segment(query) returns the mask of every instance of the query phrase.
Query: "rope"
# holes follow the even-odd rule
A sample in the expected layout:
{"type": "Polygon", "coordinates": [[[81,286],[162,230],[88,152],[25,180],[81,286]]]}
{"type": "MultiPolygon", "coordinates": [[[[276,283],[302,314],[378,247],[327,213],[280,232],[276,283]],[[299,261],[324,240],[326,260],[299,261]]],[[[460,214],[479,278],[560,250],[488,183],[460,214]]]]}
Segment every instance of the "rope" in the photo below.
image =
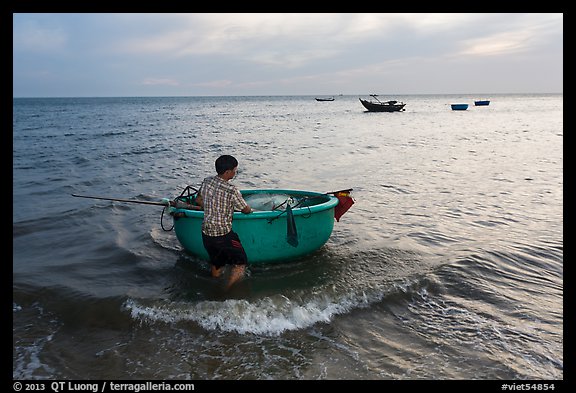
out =
{"type": "MultiPolygon", "coordinates": [[[[304,197],[299,200],[294,206],[290,206],[293,208],[297,208],[305,201],[309,199],[319,198],[321,196],[314,196],[312,197],[304,197]]],[[[284,214],[286,213],[286,209],[276,216],[272,218],[267,220],[269,224],[270,224],[275,220],[279,218],[284,214]]],[[[293,197],[289,197],[291,198],[286,199],[283,203],[277,206],[272,210],[274,210],[281,206],[285,204],[291,199],[293,200],[293,197]]],[[[310,206],[305,206],[307,207],[309,211],[309,215],[307,216],[302,215],[302,218],[308,218],[312,215],[311,211],[310,206]]]]}
{"type": "Polygon", "coordinates": [[[164,213],[166,209],[166,207],[164,207],[161,214],[161,220],[160,218],[161,228],[165,231],[171,231],[174,227],[174,223],[171,228],[167,229],[164,227],[163,222],[164,213]]]}
{"type": "MultiPolygon", "coordinates": [[[[199,191],[195,188],[189,185],[187,185],[178,197],[174,198],[173,202],[175,202],[179,200],[188,203],[190,202],[191,198],[198,194],[199,191]],[[191,191],[192,190],[195,192],[191,193],[191,191]],[[184,195],[187,194],[186,196],[184,195]]],[[[160,222],[161,224],[161,228],[165,231],[171,231],[174,227],[174,223],[171,228],[167,229],[164,227],[163,222],[164,213],[165,213],[167,207],[169,207],[170,206],[165,206],[162,211],[161,216],[160,222]]]]}

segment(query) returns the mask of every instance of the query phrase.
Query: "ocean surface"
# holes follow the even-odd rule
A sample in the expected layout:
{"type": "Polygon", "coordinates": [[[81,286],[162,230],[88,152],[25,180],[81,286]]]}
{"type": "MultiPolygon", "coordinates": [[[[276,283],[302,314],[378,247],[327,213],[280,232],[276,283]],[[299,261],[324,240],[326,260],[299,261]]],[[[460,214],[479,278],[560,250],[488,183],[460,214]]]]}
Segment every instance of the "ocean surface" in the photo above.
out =
{"type": "Polygon", "coordinates": [[[313,96],[104,98],[13,98],[13,311],[13,379],[292,380],[564,380],[563,293],[563,95],[517,95],[410,95],[379,98],[406,102],[404,113],[367,113],[356,96],[337,96],[334,102],[316,102],[313,96]],[[72,194],[153,201],[177,197],[188,184],[197,188],[204,177],[214,175],[214,161],[220,154],[232,154],[240,161],[238,175],[232,182],[241,189],[277,188],[328,192],[353,187],[354,206],[336,223],[330,240],[316,252],[288,263],[250,266],[247,278],[228,291],[209,274],[209,265],[184,252],[171,228],[171,218],[158,206],[76,198],[72,194]],[[467,111],[451,111],[450,103],[471,103],[467,111]],[[474,107],[474,99],[491,99],[488,107],[474,107]]]}

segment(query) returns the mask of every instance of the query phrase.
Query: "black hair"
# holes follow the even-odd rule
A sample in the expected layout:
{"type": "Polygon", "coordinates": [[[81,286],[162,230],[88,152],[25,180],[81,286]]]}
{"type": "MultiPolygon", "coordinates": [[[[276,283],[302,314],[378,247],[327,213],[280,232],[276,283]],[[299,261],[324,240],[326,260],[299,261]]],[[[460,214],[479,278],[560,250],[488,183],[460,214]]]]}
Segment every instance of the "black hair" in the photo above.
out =
{"type": "Polygon", "coordinates": [[[218,175],[222,174],[228,170],[231,170],[238,166],[238,163],[237,159],[230,155],[222,155],[216,160],[215,165],[216,171],[218,175]]]}

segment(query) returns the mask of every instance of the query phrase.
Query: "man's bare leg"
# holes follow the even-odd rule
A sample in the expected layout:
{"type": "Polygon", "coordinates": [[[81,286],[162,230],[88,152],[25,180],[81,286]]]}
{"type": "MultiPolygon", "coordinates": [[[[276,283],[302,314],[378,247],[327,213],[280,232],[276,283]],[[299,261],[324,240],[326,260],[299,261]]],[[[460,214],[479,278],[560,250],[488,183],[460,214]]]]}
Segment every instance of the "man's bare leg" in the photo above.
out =
{"type": "Polygon", "coordinates": [[[212,265],[211,266],[211,273],[212,277],[216,278],[220,276],[223,271],[224,267],[217,268],[216,266],[212,265]]]}
{"type": "Polygon", "coordinates": [[[246,265],[232,265],[230,276],[228,283],[226,287],[228,289],[235,283],[243,277],[245,273],[246,265]]]}

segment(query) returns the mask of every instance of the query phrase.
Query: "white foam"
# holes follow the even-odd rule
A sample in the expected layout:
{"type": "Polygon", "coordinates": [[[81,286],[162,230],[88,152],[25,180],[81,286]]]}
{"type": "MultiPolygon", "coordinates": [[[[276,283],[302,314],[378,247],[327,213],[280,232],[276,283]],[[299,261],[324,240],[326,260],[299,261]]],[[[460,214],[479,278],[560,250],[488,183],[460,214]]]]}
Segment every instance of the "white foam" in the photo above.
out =
{"type": "Polygon", "coordinates": [[[53,339],[53,334],[48,335],[48,336],[36,339],[32,344],[24,345],[18,345],[14,347],[14,351],[16,354],[13,363],[13,379],[48,379],[53,377],[54,370],[40,360],[40,355],[43,350],[45,345],[53,339]]]}
{"type": "Polygon", "coordinates": [[[355,308],[364,307],[382,298],[383,294],[379,292],[368,293],[364,292],[342,296],[335,296],[331,294],[316,295],[306,300],[296,299],[290,299],[282,295],[275,295],[256,300],[234,299],[229,299],[222,301],[202,301],[194,303],[162,301],[147,305],[135,299],[128,299],[123,306],[130,311],[132,317],[143,322],[151,323],[155,322],[176,323],[182,321],[193,321],[208,330],[234,331],[243,334],[249,333],[263,335],[278,335],[286,331],[303,329],[319,322],[328,323],[337,315],[345,313],[355,308]]]}
{"type": "MultiPolygon", "coordinates": [[[[155,227],[150,230],[149,234],[153,241],[158,245],[164,249],[175,251],[180,251],[180,247],[175,240],[173,233],[160,228],[155,227]]],[[[167,221],[164,224],[166,228],[172,228],[172,222],[167,222],[172,219],[169,216],[168,219],[165,217],[163,218],[167,221]]]]}
{"type": "MultiPolygon", "coordinates": [[[[17,328],[13,328],[13,334],[17,335],[13,348],[14,357],[13,362],[13,379],[50,379],[54,378],[54,370],[48,365],[43,363],[41,359],[41,355],[46,344],[53,340],[54,335],[60,327],[60,323],[54,319],[50,319],[47,325],[42,324],[39,332],[36,324],[30,323],[22,327],[24,331],[15,333],[17,328]],[[47,332],[49,334],[43,335],[47,332]]],[[[19,311],[35,313],[39,316],[38,323],[43,322],[42,316],[46,313],[36,302],[31,306],[24,309],[20,306],[13,302],[13,312],[19,311]]]]}

